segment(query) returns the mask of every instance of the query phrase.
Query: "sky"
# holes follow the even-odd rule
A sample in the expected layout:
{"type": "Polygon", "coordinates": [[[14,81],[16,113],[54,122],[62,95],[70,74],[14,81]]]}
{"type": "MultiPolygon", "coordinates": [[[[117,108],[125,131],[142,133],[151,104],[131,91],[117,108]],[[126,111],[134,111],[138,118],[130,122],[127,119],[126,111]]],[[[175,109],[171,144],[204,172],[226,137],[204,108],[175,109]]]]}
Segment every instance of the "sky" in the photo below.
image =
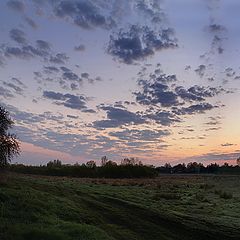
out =
{"type": "Polygon", "coordinates": [[[207,164],[216,162],[220,164],[227,162],[234,165],[240,154],[240,113],[239,102],[240,70],[239,66],[240,36],[239,14],[240,4],[237,0],[70,0],[1,0],[0,6],[0,104],[9,111],[15,123],[12,131],[16,133],[21,143],[21,155],[12,162],[39,165],[58,158],[65,163],[82,163],[93,159],[99,164],[101,157],[106,155],[109,159],[117,162],[126,157],[136,157],[144,163],[158,166],[167,162],[172,164],[195,161],[207,164]]]}

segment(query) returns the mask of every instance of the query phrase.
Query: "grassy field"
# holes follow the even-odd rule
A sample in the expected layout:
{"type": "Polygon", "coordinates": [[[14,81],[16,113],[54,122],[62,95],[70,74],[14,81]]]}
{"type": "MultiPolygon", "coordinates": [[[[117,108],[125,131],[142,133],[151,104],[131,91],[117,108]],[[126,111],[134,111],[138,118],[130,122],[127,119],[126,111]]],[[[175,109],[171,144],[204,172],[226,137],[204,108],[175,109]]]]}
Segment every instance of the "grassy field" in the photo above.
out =
{"type": "Polygon", "coordinates": [[[117,180],[95,179],[82,179],[49,177],[9,174],[7,181],[1,181],[0,186],[0,240],[17,240],[24,239],[45,240],[49,239],[68,240],[76,239],[83,240],[115,240],[150,239],[175,240],[202,239],[206,240],[213,239],[219,240],[240,239],[240,176],[226,176],[168,175],[159,177],[155,179],[127,179],[117,180]]]}

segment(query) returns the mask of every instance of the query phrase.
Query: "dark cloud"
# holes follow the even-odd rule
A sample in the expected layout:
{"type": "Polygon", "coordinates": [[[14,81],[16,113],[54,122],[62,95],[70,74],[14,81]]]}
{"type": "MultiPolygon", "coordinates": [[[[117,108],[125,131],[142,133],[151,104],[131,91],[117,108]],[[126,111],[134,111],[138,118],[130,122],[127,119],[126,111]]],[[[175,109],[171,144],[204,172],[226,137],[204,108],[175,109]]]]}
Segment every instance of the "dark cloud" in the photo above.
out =
{"type": "Polygon", "coordinates": [[[79,46],[75,46],[74,49],[76,51],[84,51],[86,49],[85,46],[86,45],[80,44],[79,46]]]}
{"type": "Polygon", "coordinates": [[[210,16],[210,22],[208,26],[207,25],[207,30],[210,34],[212,39],[211,46],[211,48],[207,55],[214,55],[215,53],[220,54],[222,54],[224,50],[224,40],[227,39],[226,32],[227,34],[227,28],[220,23],[219,20],[218,16],[216,14],[217,11],[216,11],[220,6],[221,1],[217,0],[212,0],[210,1],[206,1],[210,16]]]}
{"type": "Polygon", "coordinates": [[[224,71],[227,77],[234,77],[236,73],[233,69],[234,68],[229,67],[224,70],[226,71],[224,71]]]}
{"type": "Polygon", "coordinates": [[[64,72],[62,75],[63,79],[71,81],[76,81],[80,82],[81,81],[81,77],[80,79],[79,76],[71,71],[66,71],[68,72],[64,72]]]}
{"type": "Polygon", "coordinates": [[[220,106],[215,106],[209,103],[202,103],[198,104],[192,105],[188,107],[177,108],[173,108],[173,112],[178,115],[190,115],[200,113],[205,113],[207,111],[211,110],[215,108],[217,108],[220,106]]]}
{"type": "Polygon", "coordinates": [[[127,32],[122,29],[116,34],[110,36],[110,40],[108,45],[107,52],[121,61],[127,64],[131,64],[137,61],[142,60],[149,56],[153,55],[157,51],[177,47],[176,38],[175,40],[173,30],[169,28],[161,30],[158,32],[151,30],[148,26],[142,27],[137,26],[133,24],[127,32]]]}
{"type": "Polygon", "coordinates": [[[153,24],[157,24],[161,23],[166,20],[166,16],[162,9],[160,5],[160,1],[156,1],[148,2],[144,0],[140,0],[136,1],[136,9],[143,13],[146,17],[151,19],[151,21],[153,24]]]}
{"type": "Polygon", "coordinates": [[[82,112],[87,113],[96,113],[96,111],[92,109],[83,109],[82,112]]]}
{"type": "Polygon", "coordinates": [[[40,57],[47,57],[49,54],[47,50],[45,49],[40,48],[36,48],[30,45],[26,45],[28,46],[25,46],[21,49],[25,52],[29,52],[28,53],[33,55],[31,56],[40,57]]]}
{"type": "MultiPolygon", "coordinates": [[[[157,82],[165,84],[173,83],[177,81],[177,78],[175,74],[173,75],[169,75],[163,74],[160,68],[158,68],[154,70],[154,74],[150,74],[149,77],[151,80],[157,82]]],[[[142,80],[139,80],[138,84],[141,85],[142,80]]],[[[144,84],[144,81],[143,82],[144,84]]]]}
{"type": "Polygon", "coordinates": [[[13,29],[9,32],[10,36],[10,38],[20,44],[26,44],[27,42],[26,36],[25,33],[21,30],[14,28],[16,29],[13,29]]]}
{"type": "Polygon", "coordinates": [[[214,23],[215,24],[210,24],[208,28],[211,33],[221,33],[227,30],[226,29],[223,25],[222,25],[214,23]]]}
{"type": "Polygon", "coordinates": [[[72,84],[70,86],[73,91],[76,90],[80,89],[79,88],[79,85],[74,83],[70,83],[72,84]]]}
{"type": "Polygon", "coordinates": [[[189,66],[188,64],[185,68],[186,71],[190,70],[191,68],[190,64],[189,66]]]}
{"type": "Polygon", "coordinates": [[[46,62],[49,61],[50,63],[59,64],[65,64],[69,58],[65,53],[56,53],[56,54],[52,52],[51,45],[49,42],[42,40],[36,40],[35,45],[36,46],[28,44],[27,45],[27,40],[26,40],[24,32],[18,29],[12,29],[10,32],[10,37],[20,45],[16,47],[9,46],[8,44],[4,44],[0,46],[0,50],[2,54],[3,60],[4,61],[6,57],[14,57],[26,60],[37,57],[39,57],[46,62]]]}
{"type": "Polygon", "coordinates": [[[213,126],[221,124],[221,122],[217,120],[215,120],[207,122],[204,124],[208,125],[213,126]]]}
{"type": "Polygon", "coordinates": [[[68,118],[77,119],[80,117],[72,115],[67,115],[68,118]]]}
{"type": "Polygon", "coordinates": [[[223,147],[227,147],[234,146],[236,144],[229,143],[225,143],[220,145],[223,147]]]}
{"type": "Polygon", "coordinates": [[[8,88],[9,88],[15,92],[16,93],[20,95],[24,94],[23,93],[23,89],[15,84],[10,82],[7,82],[3,81],[3,85],[7,87],[8,88]]]}
{"type": "Polygon", "coordinates": [[[43,71],[41,72],[35,73],[35,77],[38,82],[39,80],[39,84],[50,80],[51,81],[58,83],[62,89],[67,90],[71,89],[72,90],[78,90],[81,85],[82,87],[82,84],[87,82],[92,84],[96,82],[96,81],[100,81],[103,80],[99,77],[95,77],[95,78],[90,77],[90,74],[85,72],[80,75],[77,74],[71,70],[71,69],[64,66],[58,67],[55,65],[52,65],[48,66],[44,66],[43,71]]]}
{"type": "Polygon", "coordinates": [[[46,41],[42,40],[37,40],[36,43],[37,48],[41,49],[42,50],[50,50],[51,48],[51,44],[46,41]]]}
{"type": "Polygon", "coordinates": [[[20,86],[26,88],[26,86],[24,85],[22,81],[15,77],[14,76],[11,80],[20,86]]]}
{"type": "Polygon", "coordinates": [[[72,71],[68,68],[63,66],[59,68],[64,72],[70,72],[72,71]]]}
{"type": "Polygon", "coordinates": [[[59,121],[64,119],[63,115],[61,114],[53,114],[52,112],[48,111],[46,112],[45,112],[41,114],[39,114],[39,118],[40,117],[46,120],[59,121]]]}
{"type": "Polygon", "coordinates": [[[55,2],[54,7],[54,12],[56,16],[66,19],[66,18],[71,19],[73,23],[80,27],[85,29],[89,29],[97,27],[105,28],[109,28],[113,25],[113,21],[111,17],[105,17],[102,13],[101,15],[100,9],[91,2],[89,1],[63,1],[65,0],[61,1],[55,2]]]}
{"type": "Polygon", "coordinates": [[[23,2],[21,1],[15,0],[11,0],[7,2],[7,6],[11,9],[19,12],[24,12],[25,8],[25,6],[23,2]]]}
{"type": "Polygon", "coordinates": [[[51,56],[49,60],[51,62],[57,64],[65,64],[66,62],[69,58],[65,53],[58,53],[54,56],[51,56]]]}
{"type": "Polygon", "coordinates": [[[3,56],[4,53],[2,51],[0,46],[0,67],[3,67],[5,64],[5,60],[3,56]]]}
{"type": "MultiPolygon", "coordinates": [[[[96,76],[94,80],[99,82],[104,80],[99,76],[97,76],[97,78],[96,76]]],[[[92,83],[91,81],[90,83],[92,83]]]]}
{"type": "Polygon", "coordinates": [[[204,130],[206,131],[216,131],[221,129],[221,127],[214,127],[210,128],[204,130]]]}
{"type": "Polygon", "coordinates": [[[89,78],[89,74],[87,73],[83,73],[82,72],[81,77],[85,78],[89,78]]]}
{"type": "Polygon", "coordinates": [[[195,69],[195,72],[201,77],[203,77],[206,71],[206,66],[204,65],[199,65],[197,69],[195,69]]]}
{"type": "Polygon", "coordinates": [[[139,104],[148,106],[148,109],[144,115],[147,118],[153,120],[157,123],[166,126],[168,126],[176,122],[180,122],[181,120],[180,115],[190,115],[200,113],[204,113],[215,108],[219,107],[206,102],[208,98],[212,98],[216,96],[221,93],[229,93],[221,87],[207,87],[195,85],[186,89],[182,86],[176,86],[177,78],[175,75],[168,75],[164,74],[160,71],[159,75],[154,73],[147,76],[147,80],[144,79],[146,74],[141,74],[140,79],[138,79],[138,84],[141,89],[141,91],[134,93],[136,100],[139,104]],[[163,110],[162,107],[166,109],[168,108],[168,110],[163,110]],[[197,105],[192,103],[197,102],[197,105]],[[189,105],[190,102],[193,105],[189,105]]]}
{"type": "Polygon", "coordinates": [[[63,94],[58,92],[50,91],[44,91],[43,93],[43,97],[46,98],[53,100],[57,100],[54,103],[58,105],[62,105],[68,108],[79,110],[85,112],[88,110],[86,104],[87,100],[86,97],[82,96],[78,96],[71,94],[63,94]]]}
{"type": "Polygon", "coordinates": [[[114,103],[114,107],[116,108],[120,108],[125,109],[127,108],[124,106],[122,101],[118,101],[114,103]]]}
{"type": "Polygon", "coordinates": [[[34,29],[37,29],[38,27],[34,20],[33,19],[29,17],[25,17],[24,19],[28,25],[34,29]]]}
{"type": "Polygon", "coordinates": [[[215,35],[213,38],[211,46],[212,49],[211,50],[212,54],[213,53],[217,51],[218,54],[222,54],[224,52],[223,43],[224,38],[220,36],[215,35]]]}
{"type": "Polygon", "coordinates": [[[136,105],[136,102],[124,101],[124,104],[127,105],[136,105]]]}
{"type": "MultiPolygon", "coordinates": [[[[43,46],[47,43],[47,42],[40,40],[39,39],[36,43],[36,47],[35,47],[31,45],[24,45],[20,47],[16,47],[4,46],[2,49],[3,52],[5,57],[14,57],[27,60],[31,58],[38,57],[42,57],[45,61],[49,54],[49,49],[43,46]]],[[[20,37],[17,41],[21,42],[20,37]]]]}
{"type": "Polygon", "coordinates": [[[210,82],[212,82],[216,80],[212,77],[209,77],[207,80],[210,82]]]}
{"type": "Polygon", "coordinates": [[[0,87],[0,97],[7,98],[5,99],[12,98],[15,96],[11,93],[11,91],[1,86],[0,87]]]}
{"type": "Polygon", "coordinates": [[[152,105],[159,104],[164,107],[168,107],[178,105],[179,103],[177,94],[170,90],[168,86],[164,84],[160,83],[157,80],[152,83],[146,82],[147,81],[140,83],[143,87],[143,92],[141,92],[135,93],[137,102],[144,105],[152,105]]]}
{"type": "Polygon", "coordinates": [[[36,42],[36,46],[35,46],[28,44],[24,34],[21,30],[17,29],[12,29],[10,32],[10,37],[19,44],[19,46],[15,46],[13,47],[7,44],[4,44],[0,46],[0,52],[3,63],[5,63],[7,58],[17,58],[25,60],[28,60],[32,58],[39,57],[43,59],[44,61],[48,61],[48,59],[51,53],[50,44],[45,41],[41,40],[37,40],[36,42]]]}
{"type": "Polygon", "coordinates": [[[64,94],[52,91],[44,91],[43,93],[43,97],[50,99],[57,100],[65,100],[66,98],[64,94]]]}
{"type": "Polygon", "coordinates": [[[135,125],[145,123],[145,119],[140,115],[138,113],[134,113],[124,109],[112,107],[100,107],[107,112],[107,120],[103,120],[95,121],[93,123],[93,127],[100,129],[111,128],[119,127],[123,125],[135,125]]]}
{"type": "Polygon", "coordinates": [[[206,100],[203,97],[193,93],[191,91],[187,90],[181,86],[179,86],[175,88],[175,90],[179,97],[180,97],[184,100],[191,101],[201,101],[206,100]]]}
{"type": "Polygon", "coordinates": [[[157,111],[148,112],[143,116],[146,118],[153,120],[158,124],[160,124],[164,126],[169,126],[177,122],[179,122],[181,121],[179,117],[169,111],[162,111],[161,110],[157,111]]]}
{"type": "Polygon", "coordinates": [[[38,72],[33,72],[33,73],[36,79],[37,78],[42,78],[42,73],[38,72]]]}
{"type": "Polygon", "coordinates": [[[24,48],[14,47],[6,47],[4,50],[4,55],[7,57],[14,57],[27,60],[28,59],[34,57],[34,55],[28,50],[24,48]]]}
{"type": "Polygon", "coordinates": [[[218,108],[222,105],[213,105],[206,100],[209,98],[213,98],[220,94],[225,93],[229,93],[231,92],[220,87],[200,86],[196,85],[186,88],[182,86],[177,86],[177,79],[176,75],[168,75],[164,74],[161,70],[149,75],[147,69],[139,75],[139,79],[137,81],[140,91],[132,93],[136,96],[136,102],[142,105],[147,107],[147,111],[142,112],[142,116],[147,120],[151,120],[158,124],[165,126],[169,126],[175,123],[183,121],[185,115],[201,114],[211,110],[215,108],[218,108]]]}
{"type": "Polygon", "coordinates": [[[59,72],[59,69],[57,67],[53,66],[44,66],[44,72],[49,74],[50,73],[55,73],[59,72]]]}
{"type": "Polygon", "coordinates": [[[205,87],[196,85],[185,90],[184,88],[180,86],[175,88],[175,90],[178,96],[182,98],[183,100],[188,101],[203,101],[207,99],[205,98],[210,98],[215,96],[225,91],[223,88],[219,87],[218,88],[212,87],[205,87]]]}
{"type": "Polygon", "coordinates": [[[128,141],[143,141],[152,142],[158,140],[159,140],[164,137],[170,135],[170,132],[167,130],[160,130],[156,131],[152,130],[140,130],[132,129],[134,130],[125,129],[124,131],[112,132],[109,133],[109,135],[117,138],[121,140],[128,141]]]}

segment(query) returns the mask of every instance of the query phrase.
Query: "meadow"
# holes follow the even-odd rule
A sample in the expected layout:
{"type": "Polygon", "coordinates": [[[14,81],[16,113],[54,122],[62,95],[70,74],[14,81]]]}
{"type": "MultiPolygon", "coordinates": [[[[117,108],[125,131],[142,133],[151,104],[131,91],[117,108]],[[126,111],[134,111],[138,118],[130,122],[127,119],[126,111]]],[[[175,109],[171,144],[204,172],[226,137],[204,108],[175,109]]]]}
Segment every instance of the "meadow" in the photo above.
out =
{"type": "Polygon", "coordinates": [[[23,174],[9,173],[0,183],[0,240],[46,240],[50,239],[67,240],[158,240],[190,240],[221,239],[225,240],[240,239],[240,176],[220,175],[164,175],[151,179],[111,179],[79,178],[44,176],[39,176],[23,174]]]}

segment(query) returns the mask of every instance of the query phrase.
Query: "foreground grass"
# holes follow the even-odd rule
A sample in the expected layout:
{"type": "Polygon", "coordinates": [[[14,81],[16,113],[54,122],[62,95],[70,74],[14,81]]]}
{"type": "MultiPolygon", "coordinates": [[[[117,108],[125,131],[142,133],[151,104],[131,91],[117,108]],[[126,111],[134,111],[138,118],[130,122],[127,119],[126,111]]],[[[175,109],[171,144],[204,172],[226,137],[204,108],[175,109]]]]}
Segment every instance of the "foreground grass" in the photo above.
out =
{"type": "Polygon", "coordinates": [[[182,175],[176,176],[163,176],[156,179],[120,180],[86,179],[82,179],[47,177],[10,174],[7,181],[0,183],[0,239],[13,240],[23,239],[36,240],[59,239],[70,240],[74,239],[85,240],[109,240],[154,239],[173,240],[204,239],[239,239],[240,233],[240,176],[186,176],[182,175]]]}

